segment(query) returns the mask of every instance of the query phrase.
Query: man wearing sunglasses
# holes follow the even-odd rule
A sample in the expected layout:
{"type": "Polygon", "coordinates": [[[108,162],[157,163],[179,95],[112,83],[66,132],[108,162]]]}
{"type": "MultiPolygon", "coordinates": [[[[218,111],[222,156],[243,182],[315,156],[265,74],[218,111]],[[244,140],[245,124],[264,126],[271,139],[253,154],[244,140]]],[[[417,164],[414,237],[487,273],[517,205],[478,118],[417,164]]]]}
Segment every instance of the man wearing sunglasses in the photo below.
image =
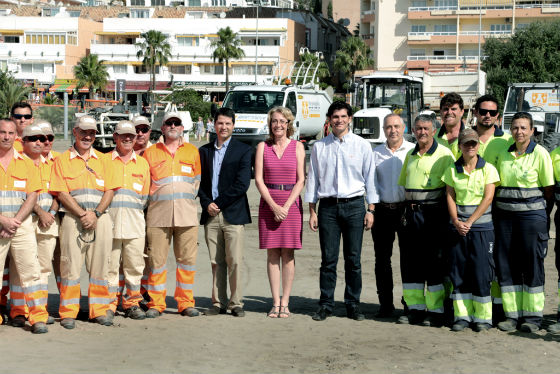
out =
{"type": "Polygon", "coordinates": [[[11,118],[16,126],[17,136],[14,142],[14,147],[20,154],[23,150],[22,141],[22,135],[24,128],[33,123],[33,117],[31,105],[26,102],[18,102],[13,105],[11,109],[11,118]]]}
{"type": "Polygon", "coordinates": [[[136,140],[134,144],[134,150],[137,155],[143,156],[145,150],[153,144],[150,141],[151,130],[151,126],[149,120],[144,116],[135,116],[132,120],[136,130],[136,140]]]}
{"type": "Polygon", "coordinates": [[[111,168],[107,166],[102,154],[92,148],[97,130],[97,124],[94,118],[86,115],[77,120],[73,129],[75,144],[55,160],[50,185],[50,191],[57,194],[65,214],[60,227],[61,262],[60,267],[61,275],[60,302],[59,311],[62,326],[73,330],[80,305],[80,275],[84,258],[90,276],[88,293],[89,309],[89,317],[97,323],[107,326],[112,325],[112,317],[108,314],[110,298],[108,287],[108,267],[112,244],[112,220],[106,211],[114,195],[114,189],[118,188],[111,168]]]}
{"type": "Polygon", "coordinates": [[[476,118],[476,126],[472,128],[477,131],[480,140],[479,153],[485,160],[497,167],[497,162],[498,154],[504,149],[508,148],[513,142],[511,135],[506,133],[498,126],[499,120],[499,105],[497,99],[491,95],[482,95],[476,102],[474,108],[474,114],[476,118]]]}
{"type": "Polygon", "coordinates": [[[0,122],[0,162],[2,166],[0,170],[0,227],[0,266],[3,270],[4,262],[9,251],[12,261],[13,269],[18,272],[21,282],[21,289],[16,291],[23,293],[23,300],[29,309],[29,319],[33,333],[44,333],[48,331],[46,325],[48,314],[46,308],[47,291],[40,284],[40,268],[37,256],[37,247],[32,219],[30,214],[37,200],[37,194],[41,189],[41,183],[38,170],[29,159],[26,159],[12,147],[16,136],[16,127],[12,120],[4,119],[0,122]]]}
{"type": "MultiPolygon", "coordinates": [[[[52,260],[58,237],[59,222],[57,217],[58,203],[48,191],[52,166],[42,154],[47,138],[40,124],[44,123],[50,126],[48,122],[40,120],[39,122],[26,127],[22,134],[24,156],[30,159],[38,169],[41,177],[41,188],[37,202],[34,207],[32,218],[37,244],[37,251],[40,267],[41,285],[45,291],[48,285],[48,279],[52,270],[52,260]]],[[[10,292],[12,305],[10,314],[12,318],[12,327],[24,327],[28,311],[24,301],[24,295],[21,291],[22,287],[18,274],[14,271],[10,277],[10,292]]],[[[54,324],[54,317],[48,316],[47,324],[54,324]]]]}
{"type": "Polygon", "coordinates": [[[196,270],[195,266],[197,253],[198,226],[196,198],[200,184],[201,170],[199,153],[197,148],[183,140],[183,125],[178,113],[165,113],[162,124],[163,142],[158,142],[145,151],[144,156],[150,167],[151,178],[150,199],[146,220],[147,228],[149,272],[146,288],[150,297],[146,318],[157,318],[166,308],[166,263],[172,239],[176,262],[176,286],[174,296],[177,302],[178,311],[181,315],[192,317],[199,316],[193,295],[193,287],[196,270]]]}

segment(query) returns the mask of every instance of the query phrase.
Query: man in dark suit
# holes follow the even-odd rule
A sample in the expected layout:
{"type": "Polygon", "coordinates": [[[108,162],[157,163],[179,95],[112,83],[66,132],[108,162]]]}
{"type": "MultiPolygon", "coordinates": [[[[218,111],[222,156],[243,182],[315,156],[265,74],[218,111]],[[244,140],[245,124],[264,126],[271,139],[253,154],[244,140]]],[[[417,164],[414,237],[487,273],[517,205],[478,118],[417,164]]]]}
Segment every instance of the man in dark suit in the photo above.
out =
{"type": "Polygon", "coordinates": [[[219,108],[214,115],[214,126],[216,134],[216,140],[203,146],[199,149],[202,172],[200,188],[198,193],[202,209],[200,223],[204,225],[206,242],[209,250],[213,276],[212,295],[213,307],[207,311],[206,315],[225,314],[229,308],[233,316],[243,317],[245,313],[243,309],[241,285],[241,271],[244,243],[244,225],[251,222],[249,206],[246,193],[249,187],[251,178],[251,164],[252,148],[245,144],[232,138],[235,119],[235,113],[230,108],[219,108]],[[229,301],[227,295],[227,281],[229,279],[231,293],[229,301]]]}

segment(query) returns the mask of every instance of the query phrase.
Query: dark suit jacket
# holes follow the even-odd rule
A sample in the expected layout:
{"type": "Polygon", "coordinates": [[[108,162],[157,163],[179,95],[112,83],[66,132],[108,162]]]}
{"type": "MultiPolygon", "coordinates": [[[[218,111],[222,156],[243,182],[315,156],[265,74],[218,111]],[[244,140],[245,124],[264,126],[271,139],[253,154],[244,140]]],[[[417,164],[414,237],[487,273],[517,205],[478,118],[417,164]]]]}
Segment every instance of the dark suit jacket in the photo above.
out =
{"type": "Polygon", "coordinates": [[[212,186],[213,164],[215,150],[214,141],[199,148],[202,173],[201,178],[201,182],[198,194],[202,210],[200,223],[204,225],[207,221],[209,217],[207,210],[208,205],[213,202],[220,208],[221,212],[229,224],[246,224],[251,223],[250,211],[246,193],[250,185],[251,178],[252,148],[236,139],[232,138],[225,153],[220,172],[218,186],[219,197],[214,201],[212,197],[212,186]]]}

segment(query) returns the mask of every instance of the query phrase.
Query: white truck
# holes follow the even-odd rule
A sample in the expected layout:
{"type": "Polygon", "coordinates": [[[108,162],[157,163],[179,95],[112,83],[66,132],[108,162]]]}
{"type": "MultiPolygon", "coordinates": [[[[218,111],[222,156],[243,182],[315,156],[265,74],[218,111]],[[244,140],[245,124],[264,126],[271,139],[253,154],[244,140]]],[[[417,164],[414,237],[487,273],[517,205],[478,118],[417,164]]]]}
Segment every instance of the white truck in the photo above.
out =
{"type": "Polygon", "coordinates": [[[523,111],[529,113],[533,120],[535,131],[535,136],[538,142],[550,151],[560,145],[560,83],[511,83],[509,85],[502,117],[502,126],[506,131],[510,130],[512,118],[515,113],[523,111]]]}
{"type": "Polygon", "coordinates": [[[233,136],[239,140],[254,146],[268,137],[267,112],[275,106],[283,106],[289,108],[294,115],[294,139],[308,141],[315,138],[322,130],[326,120],[326,113],[332,101],[331,97],[324,91],[310,85],[306,88],[292,85],[260,85],[256,86],[237,86],[229,90],[223,102],[223,106],[234,110],[236,114],[233,136]]]}

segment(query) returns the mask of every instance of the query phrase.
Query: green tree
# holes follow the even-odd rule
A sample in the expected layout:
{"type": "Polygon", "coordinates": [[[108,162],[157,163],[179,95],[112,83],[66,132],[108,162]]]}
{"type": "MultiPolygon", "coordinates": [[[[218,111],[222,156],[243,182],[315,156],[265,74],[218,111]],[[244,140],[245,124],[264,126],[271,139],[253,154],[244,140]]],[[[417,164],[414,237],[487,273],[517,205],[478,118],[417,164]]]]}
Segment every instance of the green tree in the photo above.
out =
{"type": "Polygon", "coordinates": [[[313,12],[316,14],[322,14],[322,0],[315,0],[313,6],[313,12]]]}
{"type": "MultiPolygon", "coordinates": [[[[322,89],[327,87],[330,81],[331,74],[328,65],[323,61],[316,55],[308,52],[300,55],[301,62],[305,65],[301,70],[305,72],[309,66],[309,73],[312,77],[312,75],[316,68],[317,68],[315,75],[315,81],[312,83],[319,83],[322,89]]],[[[299,81],[295,83],[300,84],[308,83],[312,80],[310,78],[304,82],[302,77],[300,77],[299,81]]]]}
{"type": "Polygon", "coordinates": [[[352,36],[342,42],[341,48],[336,53],[334,66],[335,70],[343,73],[347,81],[350,77],[352,84],[355,80],[355,72],[374,65],[374,61],[370,54],[372,54],[371,50],[360,37],[352,36]]]}
{"type": "Polygon", "coordinates": [[[329,1],[329,3],[327,7],[327,17],[330,19],[334,19],[333,16],[333,8],[332,1],[329,1]]]}
{"type": "Polygon", "coordinates": [[[139,35],[144,40],[135,44],[138,49],[137,54],[137,58],[142,59],[142,63],[150,73],[151,79],[151,91],[154,91],[156,87],[156,66],[166,66],[171,56],[171,48],[166,35],[159,31],[155,30],[150,30],[139,35]]]}
{"type": "Polygon", "coordinates": [[[99,60],[98,56],[94,54],[90,54],[81,58],[76,66],[74,66],[74,76],[78,81],[77,86],[78,88],[88,86],[90,98],[93,98],[93,94],[98,90],[103,91],[107,83],[109,76],[106,66],[103,64],[103,60],[99,60]]]}
{"type": "Polygon", "coordinates": [[[552,22],[535,22],[522,30],[516,31],[512,38],[490,38],[485,41],[483,55],[487,56],[482,62],[481,69],[486,72],[489,91],[499,99],[502,108],[506,97],[508,83],[523,82],[535,83],[560,81],[560,20],[552,22]]]}
{"type": "Polygon", "coordinates": [[[2,84],[3,86],[0,92],[0,99],[1,107],[0,105],[1,115],[2,118],[9,116],[11,108],[15,103],[27,100],[29,94],[31,90],[29,87],[25,87],[14,79],[9,76],[11,78],[7,78],[7,81],[2,84]]]}
{"type": "Polygon", "coordinates": [[[218,60],[220,63],[224,63],[226,82],[226,93],[229,89],[229,61],[233,59],[239,59],[245,56],[244,52],[240,47],[241,43],[237,36],[237,34],[229,27],[219,29],[217,34],[218,38],[211,43],[211,47],[214,48],[213,57],[214,61],[218,60]]]}
{"type": "Polygon", "coordinates": [[[49,105],[53,105],[60,104],[60,100],[55,94],[47,93],[44,98],[43,103],[49,105]]]}
{"type": "Polygon", "coordinates": [[[188,89],[176,88],[174,86],[173,92],[167,99],[174,103],[181,110],[189,111],[193,122],[197,121],[199,116],[205,119],[210,117],[210,111],[211,103],[203,101],[202,97],[199,93],[192,89],[188,89]]]}

